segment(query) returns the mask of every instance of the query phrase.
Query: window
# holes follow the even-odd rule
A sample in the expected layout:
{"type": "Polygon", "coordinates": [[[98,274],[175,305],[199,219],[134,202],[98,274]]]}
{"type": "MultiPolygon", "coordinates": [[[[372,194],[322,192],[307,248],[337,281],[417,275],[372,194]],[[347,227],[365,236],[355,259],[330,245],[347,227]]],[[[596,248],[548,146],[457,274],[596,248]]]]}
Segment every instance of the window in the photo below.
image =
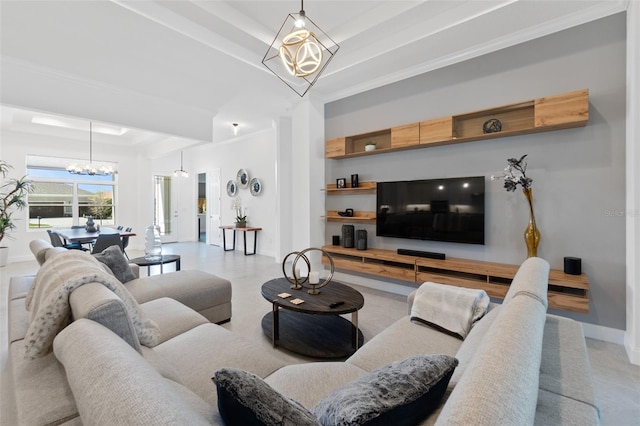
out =
{"type": "Polygon", "coordinates": [[[97,224],[108,226],[115,224],[115,197],[117,185],[117,175],[107,176],[96,176],[74,175],[67,172],[64,165],[70,161],[43,157],[28,156],[27,161],[27,175],[33,182],[33,191],[28,197],[29,221],[29,228],[45,228],[56,227],[61,228],[85,224],[87,216],[93,216],[97,224]]]}

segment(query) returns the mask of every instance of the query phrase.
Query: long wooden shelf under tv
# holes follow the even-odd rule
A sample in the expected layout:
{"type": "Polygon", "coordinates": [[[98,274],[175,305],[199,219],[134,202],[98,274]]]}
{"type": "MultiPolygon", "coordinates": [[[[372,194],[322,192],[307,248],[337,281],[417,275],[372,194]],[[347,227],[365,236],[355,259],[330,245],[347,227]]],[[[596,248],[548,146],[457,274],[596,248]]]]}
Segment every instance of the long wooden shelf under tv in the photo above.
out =
{"type": "MultiPolygon", "coordinates": [[[[506,264],[454,258],[443,260],[401,255],[389,250],[376,249],[360,250],[329,245],[321,248],[332,255],[335,268],[420,284],[426,281],[430,281],[469,288],[485,290],[489,296],[501,299],[506,295],[510,284],[520,265],[506,264]]],[[[589,282],[586,274],[570,275],[558,270],[551,270],[549,276],[548,301],[550,308],[583,313],[589,313],[589,282]]],[[[323,257],[323,263],[328,265],[328,260],[323,257]]]]}
{"type": "Polygon", "coordinates": [[[527,134],[586,126],[589,116],[589,96],[588,89],[576,91],[528,100],[497,107],[397,126],[392,128],[373,131],[356,135],[340,137],[326,141],[325,148],[325,158],[339,159],[411,149],[527,134]],[[484,134],[483,124],[492,118],[501,122],[501,131],[484,134]],[[376,144],[376,150],[366,151],[365,146],[370,143],[376,144]]]}

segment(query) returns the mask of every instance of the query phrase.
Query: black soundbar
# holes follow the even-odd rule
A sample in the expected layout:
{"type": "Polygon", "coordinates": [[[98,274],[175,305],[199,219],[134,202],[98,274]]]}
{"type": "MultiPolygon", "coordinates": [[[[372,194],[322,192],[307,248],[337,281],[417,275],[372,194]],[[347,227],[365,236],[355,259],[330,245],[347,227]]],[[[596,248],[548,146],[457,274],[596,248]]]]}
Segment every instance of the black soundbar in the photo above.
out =
{"type": "Polygon", "coordinates": [[[407,255],[426,258],[439,259],[444,260],[446,256],[444,253],[433,252],[413,250],[407,249],[397,249],[397,253],[401,255],[407,255]]]}

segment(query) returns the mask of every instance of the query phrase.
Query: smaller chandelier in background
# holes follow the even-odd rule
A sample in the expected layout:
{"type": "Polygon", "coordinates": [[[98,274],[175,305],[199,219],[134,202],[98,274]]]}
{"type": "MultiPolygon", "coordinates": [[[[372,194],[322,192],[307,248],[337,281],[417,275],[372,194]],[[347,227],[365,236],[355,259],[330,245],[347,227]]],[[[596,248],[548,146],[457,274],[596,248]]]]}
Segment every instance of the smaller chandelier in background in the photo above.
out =
{"type": "Polygon", "coordinates": [[[174,176],[176,176],[180,175],[181,177],[188,178],[188,173],[185,169],[184,171],[183,162],[183,151],[180,152],[181,156],[180,169],[174,171],[174,176]]]}
{"type": "Polygon", "coordinates": [[[304,96],[315,83],[340,47],[305,14],[302,0],[300,13],[292,13],[287,16],[276,36],[265,55],[262,62],[265,66],[300,96],[304,96]]]}
{"type": "Polygon", "coordinates": [[[95,176],[93,175],[106,176],[111,175],[116,173],[116,172],[113,166],[102,164],[94,164],[92,158],[92,122],[90,122],[90,150],[89,163],[82,164],[74,163],[68,165],[66,169],[69,173],[73,174],[82,175],[88,175],[95,176]]]}

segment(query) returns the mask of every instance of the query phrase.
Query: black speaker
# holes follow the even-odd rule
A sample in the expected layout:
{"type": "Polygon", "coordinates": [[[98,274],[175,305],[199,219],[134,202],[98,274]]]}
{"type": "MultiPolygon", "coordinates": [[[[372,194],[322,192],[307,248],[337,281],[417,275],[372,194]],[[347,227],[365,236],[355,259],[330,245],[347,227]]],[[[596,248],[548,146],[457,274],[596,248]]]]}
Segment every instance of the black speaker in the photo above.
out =
{"type": "Polygon", "coordinates": [[[365,230],[358,230],[356,233],[356,248],[359,250],[366,250],[367,248],[367,231],[365,230]]]}
{"type": "Polygon", "coordinates": [[[577,275],[581,275],[581,258],[573,257],[564,257],[564,271],[566,274],[577,275]]]}
{"type": "Polygon", "coordinates": [[[353,225],[342,225],[342,246],[345,248],[354,248],[354,233],[355,233],[353,225]]]}
{"type": "Polygon", "coordinates": [[[340,244],[340,237],[339,235],[336,235],[332,236],[332,244],[335,246],[339,246],[340,244]]]}

